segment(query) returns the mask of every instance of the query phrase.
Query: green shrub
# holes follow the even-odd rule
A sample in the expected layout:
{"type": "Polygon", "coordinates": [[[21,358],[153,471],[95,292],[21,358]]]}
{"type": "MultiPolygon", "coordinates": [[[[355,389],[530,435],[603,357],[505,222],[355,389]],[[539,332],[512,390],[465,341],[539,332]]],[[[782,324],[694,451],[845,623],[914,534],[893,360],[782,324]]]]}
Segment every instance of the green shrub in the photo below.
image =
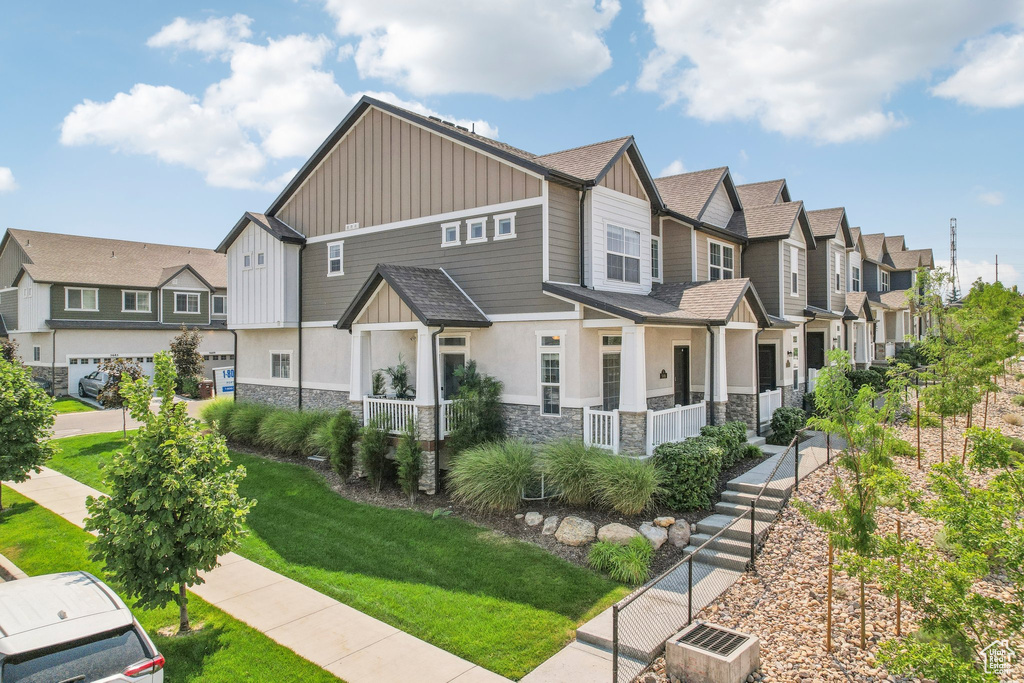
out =
{"type": "Polygon", "coordinates": [[[862,370],[851,370],[847,374],[855,394],[864,385],[870,386],[874,391],[879,392],[883,391],[885,387],[885,371],[872,367],[871,368],[862,370]]]}
{"type": "Polygon", "coordinates": [[[569,505],[588,505],[594,501],[597,491],[597,468],[599,463],[611,456],[600,448],[584,445],[583,441],[577,438],[568,438],[551,442],[544,446],[541,455],[542,468],[545,474],[546,482],[558,491],[560,499],[569,505]]]}
{"type": "Polygon", "coordinates": [[[650,506],[653,499],[664,492],[662,485],[664,481],[664,475],[651,460],[641,460],[628,456],[606,456],[597,461],[596,471],[597,499],[602,504],[626,515],[638,515],[650,506]]]}
{"type": "Polygon", "coordinates": [[[640,585],[646,581],[649,575],[650,567],[654,552],[654,548],[647,539],[639,536],[631,539],[629,543],[624,546],[602,541],[598,541],[592,546],[588,556],[588,564],[596,570],[609,574],[614,580],[634,586],[640,585]]]}
{"type": "Polygon", "coordinates": [[[221,431],[227,439],[242,445],[256,446],[259,429],[264,419],[277,410],[269,406],[263,404],[240,402],[235,407],[227,424],[221,425],[221,431]]]}
{"type": "Polygon", "coordinates": [[[240,404],[236,403],[232,397],[218,398],[205,404],[200,411],[200,416],[203,422],[211,427],[215,427],[220,434],[225,434],[228,425],[235,410],[240,404]]]}
{"type": "Polygon", "coordinates": [[[764,454],[760,447],[754,445],[754,444],[746,443],[743,449],[743,458],[746,459],[762,458],[764,454]]]}
{"type": "Polygon", "coordinates": [[[179,393],[184,396],[192,398],[198,397],[199,391],[199,379],[195,377],[181,377],[178,382],[180,387],[179,393]]]}
{"type": "Polygon", "coordinates": [[[1015,405],[1019,406],[1024,407],[1024,395],[1015,395],[1011,400],[1015,405]]]}
{"type": "Polygon", "coordinates": [[[342,408],[333,416],[318,427],[311,437],[314,445],[321,452],[327,455],[333,469],[343,480],[347,480],[351,475],[354,467],[356,443],[359,437],[360,427],[358,420],[346,409],[342,408]]]}
{"type": "Polygon", "coordinates": [[[908,442],[898,437],[893,437],[885,440],[890,450],[890,455],[897,457],[916,457],[917,451],[915,446],[908,442]]]}
{"type": "Polygon", "coordinates": [[[1024,440],[1016,437],[1008,436],[1009,441],[1011,450],[1021,455],[1024,455],[1024,440]]]}
{"type": "Polygon", "coordinates": [[[920,343],[915,345],[906,347],[896,352],[894,361],[897,363],[904,363],[910,366],[911,368],[915,368],[931,364],[933,361],[920,343]]]}
{"type": "Polygon", "coordinates": [[[723,454],[722,468],[728,468],[743,458],[743,448],[747,442],[747,428],[746,423],[739,421],[733,421],[720,425],[709,425],[702,428],[700,434],[712,439],[722,448],[723,454]]]}
{"type": "Polygon", "coordinates": [[[500,441],[505,435],[505,423],[502,412],[501,397],[503,390],[503,383],[489,375],[479,372],[475,361],[469,361],[465,366],[456,370],[455,375],[460,384],[455,398],[456,406],[454,423],[445,444],[451,455],[455,456],[465,450],[484,443],[500,441]]]}
{"type": "Polygon", "coordinates": [[[379,492],[388,472],[389,467],[387,457],[391,447],[390,436],[390,420],[388,416],[381,414],[371,419],[368,425],[364,426],[360,431],[359,454],[363,471],[370,485],[379,492]]]}
{"type": "Polygon", "coordinates": [[[656,464],[663,474],[666,483],[665,503],[674,510],[685,510],[709,508],[717,491],[718,478],[722,469],[722,449],[711,439],[702,436],[689,439],[682,442],[663,444],[655,450],[656,464]]]}
{"type": "Polygon", "coordinates": [[[536,476],[536,456],[533,446],[515,438],[501,441],[483,444],[468,449],[459,454],[449,469],[448,478],[453,490],[453,497],[460,502],[479,509],[502,510],[514,510],[520,505],[523,492],[536,476]]]}
{"type": "Polygon", "coordinates": [[[792,440],[798,431],[806,425],[807,417],[803,410],[795,407],[780,407],[774,412],[770,425],[771,433],[767,439],[768,443],[775,445],[788,445],[792,440]]]}
{"type": "MultiPolygon", "coordinates": [[[[938,416],[926,411],[922,410],[920,416],[920,426],[924,428],[931,427],[940,427],[940,422],[938,416]]],[[[918,421],[917,412],[915,411],[911,413],[908,423],[910,427],[918,427],[918,421]]]]}
{"type": "Polygon", "coordinates": [[[312,437],[316,430],[329,419],[329,414],[322,411],[301,411],[286,409],[276,409],[265,417],[260,424],[256,441],[258,446],[289,456],[294,457],[314,455],[319,451],[312,437]]]}
{"type": "Polygon", "coordinates": [[[397,473],[399,485],[405,494],[409,497],[410,503],[414,502],[419,489],[419,482],[423,467],[422,459],[423,453],[419,443],[416,424],[413,418],[409,417],[406,427],[402,434],[396,451],[397,473]]]}
{"type": "Polygon", "coordinates": [[[1019,372],[1014,375],[1014,376],[1017,381],[1019,381],[1024,380],[1024,372],[1019,372]]]}

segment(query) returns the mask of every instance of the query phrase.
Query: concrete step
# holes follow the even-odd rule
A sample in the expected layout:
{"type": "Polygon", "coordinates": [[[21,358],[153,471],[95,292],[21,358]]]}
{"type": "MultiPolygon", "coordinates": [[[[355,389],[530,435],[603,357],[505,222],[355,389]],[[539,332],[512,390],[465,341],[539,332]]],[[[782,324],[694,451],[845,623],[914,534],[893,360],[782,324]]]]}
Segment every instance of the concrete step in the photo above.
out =
{"type": "MultiPolygon", "coordinates": [[[[792,479],[788,478],[784,480],[777,480],[765,488],[762,498],[767,497],[773,497],[779,499],[784,499],[789,493],[792,488],[792,479]]],[[[761,492],[763,482],[749,482],[736,480],[732,480],[726,484],[727,490],[737,492],[748,493],[756,495],[761,492]]]]}
{"type": "MultiPolygon", "coordinates": [[[[750,505],[748,500],[744,505],[722,500],[715,505],[715,512],[733,517],[737,517],[749,513],[750,505]]],[[[759,504],[756,509],[756,519],[766,521],[770,521],[774,520],[778,512],[778,508],[767,508],[759,504]]],[[[765,501],[765,497],[762,497],[761,501],[765,501]]],[[[755,497],[751,495],[751,500],[755,497]]]]}
{"type": "MultiPolygon", "coordinates": [[[[757,497],[756,494],[730,490],[726,489],[721,496],[721,501],[741,506],[745,509],[749,508],[751,502],[757,497]]],[[[761,497],[757,504],[758,508],[773,511],[777,511],[782,508],[783,499],[775,496],[766,495],[761,497]]]]}
{"type": "MultiPolygon", "coordinates": [[[[700,551],[696,564],[706,564],[715,567],[732,571],[741,572],[746,571],[747,565],[749,558],[749,545],[746,554],[742,556],[735,553],[717,549],[710,546],[700,551]]],[[[684,548],[684,553],[689,553],[695,551],[698,546],[691,545],[684,548]]]]}
{"type": "Polygon", "coordinates": [[[748,435],[747,439],[747,443],[753,445],[760,447],[764,446],[766,443],[766,439],[762,436],[748,435]]]}
{"type": "MultiPolygon", "coordinates": [[[[731,515],[713,514],[698,522],[696,528],[698,534],[705,534],[712,536],[724,529],[722,535],[726,538],[749,542],[750,536],[750,520],[742,520],[733,525],[735,517],[731,515]]],[[[766,521],[755,520],[755,539],[759,544],[770,527],[770,523],[766,521]]]]}
{"type": "Polygon", "coordinates": [[[744,559],[749,559],[749,540],[741,540],[720,536],[711,540],[711,535],[704,533],[695,533],[691,535],[690,544],[692,550],[701,546],[705,543],[708,543],[707,548],[726,553],[731,554],[744,559]]]}

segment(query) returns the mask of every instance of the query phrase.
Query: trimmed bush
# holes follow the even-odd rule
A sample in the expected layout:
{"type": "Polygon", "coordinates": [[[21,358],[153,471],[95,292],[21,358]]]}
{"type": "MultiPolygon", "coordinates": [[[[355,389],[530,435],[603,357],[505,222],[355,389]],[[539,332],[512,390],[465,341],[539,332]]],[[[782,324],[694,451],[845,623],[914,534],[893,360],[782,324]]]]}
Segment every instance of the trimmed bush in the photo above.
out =
{"type": "Polygon", "coordinates": [[[389,467],[387,457],[391,447],[390,438],[390,420],[387,415],[381,414],[371,419],[368,425],[364,426],[360,431],[359,454],[363,471],[370,485],[379,492],[382,484],[387,475],[389,467]]]}
{"type": "Polygon", "coordinates": [[[624,546],[602,541],[594,543],[588,555],[588,564],[597,571],[605,572],[615,580],[624,583],[635,586],[642,584],[647,580],[654,551],[653,546],[644,538],[639,536],[632,539],[624,546]]]}
{"type": "Polygon", "coordinates": [[[223,435],[226,431],[232,415],[238,405],[233,398],[218,398],[209,402],[202,407],[200,411],[200,416],[203,422],[213,428],[223,435]]]}
{"type": "Polygon", "coordinates": [[[929,357],[922,344],[914,344],[916,345],[906,347],[896,352],[895,359],[895,363],[904,363],[908,365],[912,368],[915,368],[931,364],[934,360],[929,357]]]}
{"type": "Polygon", "coordinates": [[[600,462],[610,457],[606,452],[599,448],[585,445],[581,439],[568,438],[551,442],[545,445],[541,454],[541,462],[547,483],[559,491],[558,497],[564,502],[571,505],[588,505],[594,501],[597,491],[597,469],[600,462]]]}
{"type": "Polygon", "coordinates": [[[358,420],[346,409],[342,408],[337,413],[324,423],[320,425],[311,437],[313,445],[328,457],[333,469],[343,480],[347,480],[353,472],[356,452],[356,443],[359,437],[360,427],[358,420]]]}
{"type": "Polygon", "coordinates": [[[875,392],[882,392],[885,388],[885,372],[877,368],[871,367],[872,368],[861,370],[851,370],[847,374],[855,394],[861,387],[866,385],[871,387],[875,392]]]}
{"type": "Polygon", "coordinates": [[[688,510],[709,508],[717,491],[717,482],[722,469],[722,449],[711,439],[701,436],[681,442],[663,444],[655,450],[657,465],[667,483],[663,501],[671,508],[677,510],[688,510]]]}
{"type": "Polygon", "coordinates": [[[230,420],[225,424],[221,425],[220,431],[229,440],[239,444],[251,446],[256,445],[260,427],[264,419],[276,410],[272,407],[262,404],[239,402],[231,414],[230,420]]]}
{"type": "Polygon", "coordinates": [[[448,479],[452,486],[453,496],[457,501],[479,509],[505,511],[517,509],[521,503],[523,491],[536,475],[537,458],[533,446],[520,440],[510,439],[503,441],[481,444],[461,452],[449,468],[448,479]]]}
{"type": "Polygon", "coordinates": [[[714,440],[723,450],[722,468],[728,468],[743,458],[743,448],[747,443],[747,424],[739,420],[719,425],[709,425],[702,428],[700,434],[714,440]]]}
{"type": "Polygon", "coordinates": [[[662,485],[665,479],[663,474],[650,459],[642,460],[627,456],[606,456],[597,461],[596,470],[597,498],[600,503],[626,515],[638,515],[650,506],[653,499],[664,492],[662,485]]]}
{"type": "Polygon", "coordinates": [[[259,446],[288,456],[295,457],[314,455],[319,450],[311,438],[315,431],[329,419],[329,414],[322,411],[300,411],[284,409],[275,409],[260,422],[256,441],[259,446]]]}
{"type": "Polygon", "coordinates": [[[770,425],[771,432],[767,440],[769,444],[786,446],[792,441],[798,430],[803,428],[807,422],[807,417],[803,410],[793,407],[781,407],[774,412],[770,425]]]}
{"type": "Polygon", "coordinates": [[[419,481],[422,471],[422,459],[423,453],[419,443],[415,421],[410,417],[400,439],[396,452],[397,473],[399,485],[405,494],[409,497],[410,503],[414,502],[419,489],[419,481]]]}

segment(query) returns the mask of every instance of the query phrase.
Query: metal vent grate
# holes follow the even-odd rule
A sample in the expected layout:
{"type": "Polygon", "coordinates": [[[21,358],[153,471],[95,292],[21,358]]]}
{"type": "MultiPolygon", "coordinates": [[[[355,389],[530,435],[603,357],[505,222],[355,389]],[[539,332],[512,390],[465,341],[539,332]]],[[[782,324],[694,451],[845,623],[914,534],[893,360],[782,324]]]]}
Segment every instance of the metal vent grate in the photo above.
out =
{"type": "Polygon", "coordinates": [[[677,642],[693,646],[715,654],[724,656],[728,655],[749,639],[749,637],[737,634],[704,624],[699,624],[693,629],[679,638],[677,642]]]}

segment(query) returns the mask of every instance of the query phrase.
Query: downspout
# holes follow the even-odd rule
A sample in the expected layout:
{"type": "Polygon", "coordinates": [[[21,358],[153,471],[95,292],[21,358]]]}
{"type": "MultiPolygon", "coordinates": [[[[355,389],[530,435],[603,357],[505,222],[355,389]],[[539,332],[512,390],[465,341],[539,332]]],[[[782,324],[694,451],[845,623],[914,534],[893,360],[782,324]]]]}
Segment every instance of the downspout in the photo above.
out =
{"type": "Polygon", "coordinates": [[[709,354],[709,378],[708,385],[711,409],[710,418],[709,422],[713,427],[716,423],[715,414],[715,358],[714,333],[711,325],[707,323],[706,328],[708,332],[709,354]]]}
{"type": "Polygon", "coordinates": [[[587,186],[585,184],[580,191],[579,211],[579,272],[580,286],[586,288],[585,271],[585,202],[587,191],[587,186]]]}
{"type": "Polygon", "coordinates": [[[233,383],[233,394],[232,399],[237,401],[238,389],[238,342],[237,331],[233,329],[227,330],[233,334],[233,370],[234,374],[233,383]]]}
{"type": "Polygon", "coordinates": [[[302,389],[303,337],[302,332],[303,310],[303,288],[302,265],[302,256],[307,244],[303,243],[299,248],[297,274],[298,272],[298,324],[297,343],[298,355],[297,372],[298,402],[297,407],[300,412],[303,406],[302,389]]]}
{"type": "Polygon", "coordinates": [[[758,343],[760,334],[765,330],[760,325],[754,335],[755,367],[755,381],[757,385],[755,386],[756,406],[755,418],[756,420],[756,433],[760,438],[761,434],[760,406],[761,408],[760,389],[759,383],[760,381],[760,360],[759,347],[758,343]]]}
{"type": "MultiPolygon", "coordinates": [[[[55,327],[52,331],[51,339],[52,343],[51,358],[51,397],[55,399],[55,341],[57,329],[55,327]]],[[[68,389],[70,395],[70,386],[68,389]]]]}
{"type": "Polygon", "coordinates": [[[434,415],[433,419],[434,435],[434,469],[435,491],[440,493],[442,486],[440,471],[440,410],[441,404],[438,377],[438,354],[437,337],[446,329],[443,323],[431,336],[432,361],[434,392],[434,415]]]}

